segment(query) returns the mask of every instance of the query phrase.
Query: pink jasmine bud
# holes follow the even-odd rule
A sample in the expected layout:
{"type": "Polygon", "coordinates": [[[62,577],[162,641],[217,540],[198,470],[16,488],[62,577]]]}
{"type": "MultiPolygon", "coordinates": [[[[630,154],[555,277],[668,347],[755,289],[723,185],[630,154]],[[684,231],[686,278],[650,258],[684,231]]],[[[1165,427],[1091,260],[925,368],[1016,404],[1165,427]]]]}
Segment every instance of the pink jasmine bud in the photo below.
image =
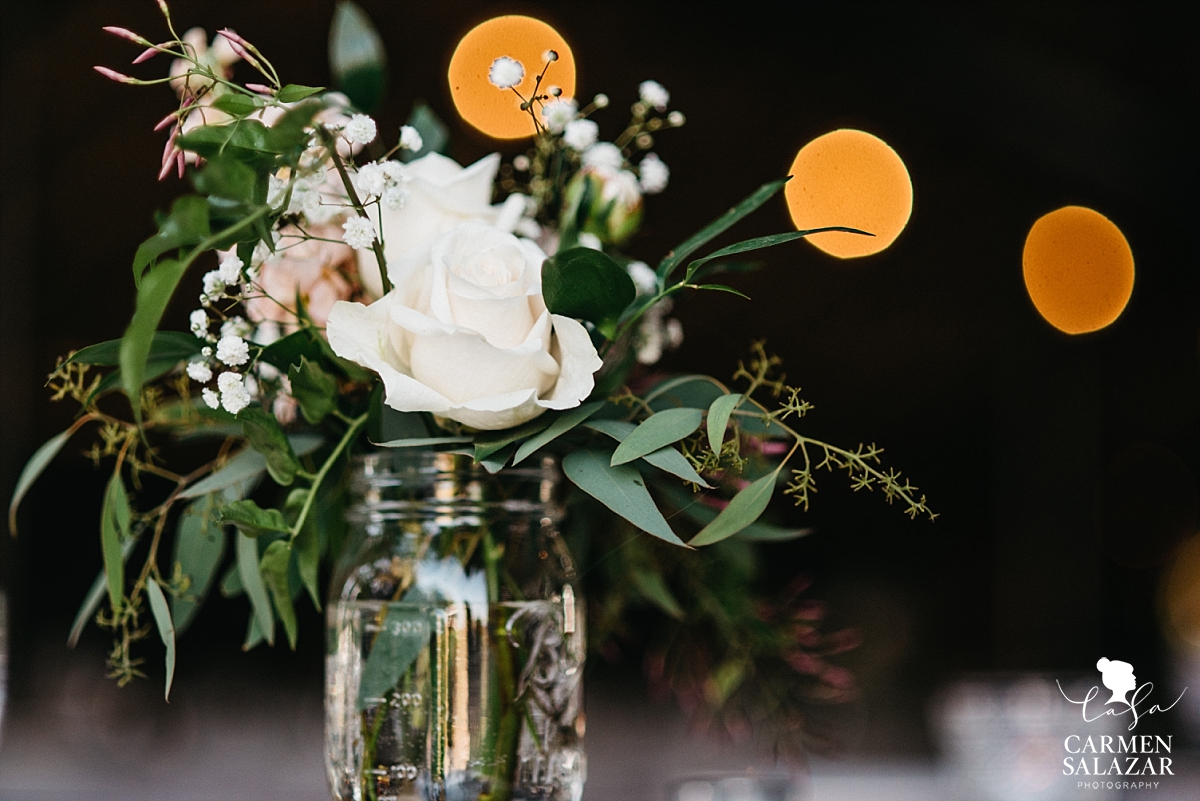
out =
{"type": "MultiPolygon", "coordinates": [[[[243,60],[252,66],[257,67],[259,63],[239,41],[226,37],[232,50],[243,60]]],[[[220,35],[225,35],[226,31],[222,31],[220,35]]]]}
{"type": "MultiPolygon", "coordinates": [[[[158,180],[161,181],[165,179],[174,166],[175,163],[168,149],[167,157],[164,158],[162,166],[158,175],[158,180]]],[[[167,147],[170,148],[170,142],[167,147]]]]}
{"type": "Polygon", "coordinates": [[[165,117],[158,123],[154,126],[153,130],[158,131],[163,129],[174,122],[175,122],[178,112],[172,112],[165,117]]]}
{"type": "Polygon", "coordinates": [[[150,59],[159,52],[160,52],[158,46],[151,46],[136,57],[132,62],[134,64],[140,64],[150,59]]]}
{"type": "Polygon", "coordinates": [[[262,84],[254,83],[247,83],[246,88],[254,92],[262,94],[274,94],[274,90],[270,87],[262,84]]]}
{"type": "Polygon", "coordinates": [[[225,28],[218,31],[218,35],[221,35],[232,43],[246,46],[250,43],[230,28],[225,28]]]}
{"type": "Polygon", "coordinates": [[[177,172],[178,178],[181,179],[185,176],[186,156],[182,150],[178,150],[176,154],[177,172]]]}
{"type": "Polygon", "coordinates": [[[104,26],[103,30],[116,36],[141,44],[148,44],[147,40],[127,29],[115,26],[104,26]]]}
{"type": "Polygon", "coordinates": [[[135,79],[115,71],[109,68],[101,66],[94,66],[94,70],[111,80],[123,83],[134,83],[135,79]]]}
{"type": "Polygon", "coordinates": [[[169,10],[165,1],[166,0],[157,0],[157,2],[161,12],[169,19],[169,10]]]}

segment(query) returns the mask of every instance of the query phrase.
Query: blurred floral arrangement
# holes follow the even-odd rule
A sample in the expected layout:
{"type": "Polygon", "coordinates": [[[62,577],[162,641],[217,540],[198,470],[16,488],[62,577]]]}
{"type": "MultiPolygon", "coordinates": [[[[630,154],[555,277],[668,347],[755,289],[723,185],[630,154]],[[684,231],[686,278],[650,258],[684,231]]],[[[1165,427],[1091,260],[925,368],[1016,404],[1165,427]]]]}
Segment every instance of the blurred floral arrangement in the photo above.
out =
{"type": "MultiPolygon", "coordinates": [[[[299,635],[295,605],[306,592],[320,609],[322,564],[336,561],[344,544],[346,487],[351,455],[381,447],[464,452],[493,474],[543,453],[555,453],[575,491],[567,536],[588,571],[593,649],[612,655],[630,641],[645,646],[647,675],[655,692],[675,696],[700,725],[739,735],[759,726],[770,747],[786,752],[805,746],[804,704],[846,698],[853,681],[824,657],[854,645],[850,633],[821,634],[819,605],[800,600],[800,583],[774,598],[756,590],[757,545],[804,535],[763,518],[777,493],[808,508],[820,470],[843,471],[855,489],[877,489],[912,515],[934,516],[915,487],[880,463],[880,447],[841,448],[803,435],[796,425],[811,409],[760,342],[727,384],[707,375],[666,376],[648,369],[683,338],[671,304],[686,291],[740,292],[712,278],[739,267],[734,257],[799,239],[814,231],[783,232],[705,251],[711,242],[776,195],[786,181],[769,182],[650,266],[624,251],[640,227],[644,196],[665,190],[670,170],[651,149],[655,136],[685,124],[661,84],[642,82],[627,127],[608,142],[591,114],[610,103],[603,94],[582,107],[553,86],[556,52],[546,53],[533,95],[519,98],[533,134],[529,149],[505,162],[496,153],[464,168],[446,156],[447,127],[422,103],[389,148],[334,52],[334,72],[345,92],[284,83],[263,51],[231,30],[177,34],[166,4],[159,1],[170,37],[158,44],[122,28],[105,29],[144,48],[134,63],[172,58],[167,76],[141,80],[98,66],[106,78],[133,85],[167,84],[179,101],[155,129],[166,133],[160,180],[174,175],[190,183],[132,259],[137,309],[123,337],[68,354],[49,379],[54,398],[79,404],[76,422],[32,455],[10,505],[10,528],[28,487],[75,434],[88,427],[96,435],[86,454],[110,473],[99,522],[104,566],[80,609],[70,641],[92,620],[113,634],[109,674],[122,684],[142,674],[137,644],[156,628],[166,646],[167,694],[173,677],[176,644],[215,587],[251,601],[245,648],[276,641],[276,622],[293,648],[299,635]],[[178,291],[199,295],[188,331],[160,329],[168,305],[178,291]],[[238,61],[256,74],[249,84],[232,80],[238,61]]],[[[487,77],[498,92],[514,92],[530,66],[499,53],[487,77]]]]}

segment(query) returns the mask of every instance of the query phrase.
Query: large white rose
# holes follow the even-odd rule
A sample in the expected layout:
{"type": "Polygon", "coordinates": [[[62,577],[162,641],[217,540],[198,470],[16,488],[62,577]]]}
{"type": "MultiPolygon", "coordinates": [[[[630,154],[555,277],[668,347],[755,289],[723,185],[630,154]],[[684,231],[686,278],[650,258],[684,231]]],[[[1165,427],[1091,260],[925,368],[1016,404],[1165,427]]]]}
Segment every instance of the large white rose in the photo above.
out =
{"type": "MultiPolygon", "coordinates": [[[[500,161],[500,154],[492,154],[465,168],[450,158],[432,152],[404,166],[404,188],[407,194],[405,204],[397,210],[380,203],[381,229],[389,275],[395,285],[396,274],[428,261],[430,245],[439,237],[467,220],[485,222],[508,233],[513,231],[524,211],[525,197],[511,194],[504,204],[491,205],[492,191],[500,161]]],[[[376,298],[383,293],[376,256],[368,249],[358,253],[360,274],[366,289],[376,298]]]]}
{"type": "Polygon", "coordinates": [[[520,424],[548,410],[577,407],[594,389],[593,374],[603,365],[586,330],[578,320],[548,313],[541,291],[541,266],[546,256],[536,244],[482,223],[468,221],[434,241],[425,264],[399,271],[391,269],[397,288],[369,306],[344,301],[335,304],[327,323],[328,340],[336,353],[378,373],[384,383],[386,404],[399,411],[428,411],[478,429],[497,430],[520,424]]]}

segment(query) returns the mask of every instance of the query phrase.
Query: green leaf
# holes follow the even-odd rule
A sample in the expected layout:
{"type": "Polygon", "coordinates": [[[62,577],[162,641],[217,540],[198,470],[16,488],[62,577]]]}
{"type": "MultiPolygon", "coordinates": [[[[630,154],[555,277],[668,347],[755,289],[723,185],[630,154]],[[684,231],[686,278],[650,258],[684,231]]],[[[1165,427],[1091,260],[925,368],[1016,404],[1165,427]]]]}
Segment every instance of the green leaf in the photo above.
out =
{"type": "Polygon", "coordinates": [[[292,366],[300,364],[303,359],[310,361],[318,361],[323,354],[320,345],[315,341],[316,337],[306,328],[294,332],[277,340],[264,348],[259,359],[285,372],[289,371],[292,366]]]}
{"type": "Polygon", "coordinates": [[[682,620],[685,616],[685,612],[673,595],[660,574],[642,569],[635,569],[630,576],[634,586],[644,598],[657,606],[669,616],[677,620],[682,620]]]}
{"type": "MultiPolygon", "coordinates": [[[[318,576],[321,551],[321,544],[315,517],[311,514],[296,536],[294,546],[299,576],[304,587],[308,590],[314,606],[319,612],[322,608],[318,586],[318,576]]],[[[342,511],[339,507],[338,511],[339,515],[342,511]]]]}
{"type": "MultiPolygon", "coordinates": [[[[663,447],[640,458],[648,463],[668,473],[706,488],[711,487],[695,470],[691,463],[677,450],[670,446],[663,447]]],[[[636,428],[636,424],[615,420],[594,420],[584,424],[589,428],[605,434],[621,442],[636,428]]]]}
{"type": "Polygon", "coordinates": [[[252,164],[267,164],[274,160],[275,156],[283,150],[278,143],[270,140],[268,136],[269,129],[258,120],[244,119],[227,124],[199,126],[176,138],[175,142],[181,149],[194,152],[207,160],[223,155],[252,164]]]}
{"type": "Polygon", "coordinates": [[[276,99],[283,103],[294,103],[309,97],[318,93],[324,91],[324,87],[316,87],[293,84],[288,84],[281,88],[276,95],[276,99]]]}
{"type": "Polygon", "coordinates": [[[247,630],[245,639],[242,647],[244,651],[249,651],[264,641],[265,638],[259,626],[257,617],[252,611],[247,623],[247,630]]]}
{"type": "Polygon", "coordinates": [[[612,456],[612,465],[618,465],[631,461],[671,444],[692,434],[700,427],[703,417],[702,409],[686,409],[669,409],[652,415],[644,421],[622,441],[612,456]]]}
{"type": "Polygon", "coordinates": [[[732,294],[750,301],[751,298],[738,290],[723,284],[703,284],[690,287],[697,290],[707,290],[718,291],[732,294]]]}
{"type": "Polygon", "coordinates": [[[220,583],[220,592],[224,597],[231,598],[244,594],[245,591],[241,581],[240,567],[236,560],[227,570],[220,583]]]}
{"type": "Polygon", "coordinates": [[[317,424],[328,414],[336,409],[337,382],[335,378],[326,372],[321,367],[302,356],[300,364],[292,366],[288,372],[292,393],[306,421],[311,424],[317,424]]]}
{"type": "Polygon", "coordinates": [[[123,336],[119,352],[119,358],[123,387],[130,401],[135,420],[140,426],[142,413],[141,394],[148,359],[158,324],[184,271],[184,264],[172,260],[159,263],[147,272],[138,291],[136,309],[132,320],[123,336]]]}
{"type": "Polygon", "coordinates": [[[513,455],[517,448],[517,442],[511,442],[500,450],[489,456],[479,461],[479,464],[484,467],[487,472],[491,474],[496,474],[505,466],[513,455]]]}
{"type": "MultiPolygon", "coordinates": [[[[175,364],[199,354],[206,343],[188,333],[176,331],[156,331],[153,336],[148,354],[149,361],[171,362],[175,364]]],[[[66,360],[66,364],[77,363],[98,366],[115,366],[119,364],[121,339],[114,339],[86,347],[78,351],[66,360]]]]}
{"type": "Polygon", "coordinates": [[[670,275],[673,270],[699,248],[757,209],[783,188],[788,179],[782,179],[765,184],[720,217],[683,242],[667,255],[659,265],[656,271],[661,285],[670,275]]]}
{"type": "Polygon", "coordinates": [[[41,445],[33,454],[23,468],[10,501],[8,519],[9,529],[12,536],[17,535],[17,511],[22,500],[36,480],[62,449],[70,437],[74,433],[74,429],[69,429],[56,435],[41,445]]]}
{"type": "Polygon", "coordinates": [[[368,630],[362,634],[369,641],[374,634],[374,643],[364,665],[357,704],[358,711],[379,704],[389,691],[396,687],[402,677],[412,666],[422,651],[429,647],[432,634],[433,616],[427,609],[412,604],[390,603],[384,620],[377,633],[368,630]]]}
{"type": "Polygon", "coordinates": [[[381,37],[367,14],[354,2],[343,0],[336,6],[329,34],[329,56],[331,72],[336,86],[347,95],[355,106],[369,113],[375,110],[383,96],[386,79],[386,55],[381,37]]]}
{"type": "Polygon", "coordinates": [[[421,413],[413,412],[400,412],[384,404],[384,387],[381,381],[375,383],[368,401],[369,415],[367,426],[367,436],[369,442],[385,442],[397,440],[427,438],[429,433],[421,413]]]}
{"type": "MultiPolygon", "coordinates": [[[[257,171],[243,162],[227,155],[219,155],[206,162],[200,170],[193,174],[193,184],[199,193],[217,198],[231,200],[247,204],[254,203],[259,179],[257,171]]],[[[230,214],[218,205],[214,206],[210,201],[209,213],[211,218],[219,217],[232,219],[240,217],[244,207],[234,206],[230,214]]],[[[255,237],[252,233],[242,234],[246,238],[255,237]]]]}
{"type": "Polygon", "coordinates": [[[403,150],[400,155],[401,161],[408,162],[432,152],[445,153],[449,142],[449,132],[447,127],[429,105],[422,100],[417,100],[405,124],[414,128],[422,138],[422,148],[417,151],[403,150]]]}
{"type": "MultiPolygon", "coordinates": [[[[655,481],[654,486],[681,513],[703,526],[711,522],[718,516],[719,510],[700,501],[703,495],[690,492],[676,484],[665,481],[655,481]]],[[[813,528],[786,528],[759,521],[751,524],[733,535],[735,539],[758,542],[774,542],[785,541],[805,536],[813,532],[813,528]]]]}
{"type": "Polygon", "coordinates": [[[198,244],[210,235],[207,200],[201,196],[187,195],[177,199],[173,204],[170,212],[160,224],[159,231],[140,245],[135,255],[132,267],[135,284],[139,287],[147,267],[153,264],[157,258],[166,252],[190,245],[198,244]]]}
{"type": "Polygon", "coordinates": [[[111,478],[106,488],[101,517],[101,545],[110,602],[115,614],[119,612],[123,605],[124,575],[124,561],[121,544],[129,538],[129,529],[131,513],[124,485],[119,472],[115,472],[111,478]]]}
{"type": "MultiPolygon", "coordinates": [[[[101,396],[122,386],[122,375],[120,367],[111,371],[100,380],[85,400],[85,406],[101,396]]],[[[143,385],[160,377],[178,366],[178,361],[156,361],[152,359],[146,363],[143,379],[143,385]]]]}
{"type": "MultiPolygon", "coordinates": [[[[685,280],[691,280],[696,271],[707,262],[727,256],[758,250],[770,247],[803,238],[815,233],[830,231],[838,231],[859,234],[869,236],[873,235],[857,229],[836,226],[798,231],[764,236],[751,239],[736,243],[716,251],[703,258],[692,261],[688,266],[685,276],[685,280]]],[[[741,294],[722,285],[709,285],[700,288],[716,288],[741,294]]]]}
{"type": "Polygon", "coordinates": [[[560,251],[542,264],[542,289],[547,308],[552,313],[585,320],[593,323],[610,339],[624,310],[636,299],[636,288],[627,272],[609,257],[599,251],[581,246],[560,251]]]}
{"type": "Polygon", "coordinates": [[[728,422],[731,414],[743,399],[740,392],[722,396],[713,401],[708,410],[707,417],[707,433],[711,449],[716,454],[720,454],[728,422]]]}
{"type": "MultiPolygon", "coordinates": [[[[325,107],[320,100],[310,99],[299,103],[288,110],[264,134],[264,148],[279,155],[279,161],[292,167],[296,167],[310,140],[314,116],[325,107]]],[[[263,240],[270,244],[270,232],[264,232],[263,240]]]]}
{"type": "MultiPolygon", "coordinates": [[[[256,477],[267,469],[267,462],[264,456],[252,448],[246,448],[231,459],[221,468],[209,476],[184,490],[178,496],[183,499],[200,497],[256,477]]],[[[291,434],[287,439],[297,457],[303,456],[316,450],[325,441],[319,435],[309,434],[291,434]]]]}
{"type": "Polygon", "coordinates": [[[738,493],[723,510],[688,543],[692,546],[696,547],[712,544],[733,535],[756,521],[765,510],[773,494],[779,469],[753,482],[738,493]]]}
{"type": "Polygon", "coordinates": [[[735,536],[739,539],[752,542],[779,542],[792,540],[809,535],[815,530],[811,527],[799,528],[787,528],[760,522],[755,522],[738,532],[735,536]]]}
{"type": "Polygon", "coordinates": [[[274,621],[270,603],[260,570],[257,541],[242,534],[235,535],[237,560],[241,583],[250,601],[257,624],[262,635],[270,645],[274,644],[274,621]]]}
{"type": "Polygon", "coordinates": [[[242,117],[253,113],[264,106],[264,99],[255,95],[249,95],[234,91],[230,91],[223,94],[214,100],[210,106],[233,116],[242,117]]]}
{"type": "Polygon", "coordinates": [[[218,515],[217,522],[221,524],[234,524],[245,536],[254,538],[266,535],[280,533],[290,533],[290,529],[282,513],[276,508],[261,509],[253,500],[245,499],[231,502],[222,507],[218,515]]]}
{"type": "MultiPolygon", "coordinates": [[[[72,624],[67,642],[68,648],[74,648],[85,627],[103,598],[106,594],[107,586],[107,571],[102,568],[95,579],[79,608],[72,624]]],[[[121,553],[122,563],[127,562],[129,556],[137,542],[137,538],[132,536],[121,545],[121,553]]]]}
{"type": "Polygon", "coordinates": [[[267,469],[273,480],[284,487],[292,483],[300,466],[286,436],[274,415],[258,407],[248,407],[239,413],[238,418],[243,424],[243,432],[252,447],[266,457],[267,469]]]}
{"type": "Polygon", "coordinates": [[[289,573],[292,548],[287,540],[275,540],[268,546],[261,559],[260,564],[262,579],[269,592],[280,620],[283,624],[291,649],[295,650],[297,635],[297,621],[289,587],[289,573]]]}
{"type": "Polygon", "coordinates": [[[563,459],[563,470],[566,476],[581,489],[627,520],[648,533],[672,544],[684,545],[674,533],[651,497],[639,472],[630,465],[611,466],[611,455],[606,451],[586,449],[572,452],[563,459]]]}
{"type": "Polygon", "coordinates": [[[550,425],[521,444],[515,453],[513,461],[514,466],[541,448],[585,421],[601,409],[604,405],[604,401],[599,401],[580,405],[573,409],[568,410],[554,418],[550,425]]]}
{"type": "Polygon", "coordinates": [[[153,616],[163,643],[166,647],[165,663],[166,673],[164,697],[168,702],[175,668],[176,650],[175,630],[172,622],[171,615],[164,593],[156,580],[150,579],[146,584],[147,594],[153,616]]]}
{"type": "Polygon", "coordinates": [[[695,270],[692,275],[691,280],[698,281],[711,276],[724,273],[744,273],[751,272],[761,269],[764,263],[760,261],[712,261],[706,263],[695,270]]]}
{"type": "Polygon", "coordinates": [[[473,455],[476,462],[481,462],[510,444],[542,431],[548,427],[556,416],[552,413],[547,413],[512,428],[496,431],[483,431],[475,436],[473,446],[473,455]]]}
{"type": "Polygon", "coordinates": [[[664,380],[645,393],[643,400],[655,411],[681,407],[688,408],[707,409],[714,400],[729,393],[724,386],[711,377],[704,375],[684,375],[664,380]]]}
{"type": "Polygon", "coordinates": [[[437,445],[470,443],[473,439],[463,436],[444,436],[442,437],[425,437],[401,439],[372,444],[379,447],[394,448],[408,448],[412,447],[421,448],[437,445]]]}
{"type": "MultiPolygon", "coordinates": [[[[171,604],[176,633],[180,635],[187,629],[206,597],[215,577],[216,570],[224,554],[227,539],[225,529],[218,521],[219,506],[226,500],[220,495],[213,494],[194,501],[187,506],[178,521],[173,560],[180,568],[181,573],[189,577],[189,586],[185,593],[174,596],[171,604]]],[[[234,498],[241,497],[239,493],[230,493],[234,498]]]]}

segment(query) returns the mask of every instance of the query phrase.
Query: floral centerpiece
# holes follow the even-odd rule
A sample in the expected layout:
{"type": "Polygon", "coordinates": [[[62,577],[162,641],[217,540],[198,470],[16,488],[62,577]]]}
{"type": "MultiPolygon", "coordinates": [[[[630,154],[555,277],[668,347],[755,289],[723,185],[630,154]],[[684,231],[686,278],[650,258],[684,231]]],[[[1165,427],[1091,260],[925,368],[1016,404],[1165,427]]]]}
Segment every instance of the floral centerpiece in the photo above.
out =
{"type": "MultiPolygon", "coordinates": [[[[141,674],[138,644],[154,625],[166,648],[166,694],[171,688],[177,642],[213,588],[250,599],[246,647],[299,637],[294,606],[306,595],[329,615],[328,747],[331,783],[338,798],[579,798],[584,774],[578,705],[585,616],[596,646],[628,633],[632,611],[655,608],[670,636],[648,640],[647,676],[702,721],[737,733],[755,723],[778,753],[804,746],[803,703],[845,696],[850,678],[822,658],[852,644],[848,635],[820,635],[819,615],[794,586],[780,597],[759,597],[752,588],[754,543],[803,535],[763,519],[777,490],[807,508],[819,469],[844,470],[855,488],[878,489],[913,515],[932,515],[914,486],[879,465],[879,447],[842,448],[807,437],[795,425],[811,408],[760,343],[729,385],[705,375],[664,376],[646,369],[682,338],[670,304],[688,291],[740,292],[712,280],[738,256],[810,235],[797,230],[712,249],[709,243],[779,193],[785,180],[770,181],[652,265],[624,254],[641,221],[643,196],[665,190],[670,170],[651,150],[654,135],[685,123],[661,84],[642,82],[628,127],[607,142],[589,115],[609,102],[603,94],[583,106],[554,87],[555,51],[533,66],[496,52],[487,80],[527,112],[532,146],[504,163],[496,153],[464,168],[443,154],[447,129],[422,105],[388,147],[360,97],[284,82],[261,50],[232,31],[177,33],[166,4],[159,0],[169,36],[159,44],[121,28],[105,29],[144,48],[134,62],[170,58],[169,75],[142,80],[97,66],[107,78],[130,84],[168,84],[179,102],[157,127],[167,132],[160,178],[176,175],[190,183],[132,259],[137,309],[123,337],[68,354],[50,377],[54,396],[81,405],[75,424],[34,453],[10,506],[10,526],[29,484],[80,429],[97,432],[88,454],[111,473],[99,518],[104,567],[80,609],[71,639],[91,620],[114,634],[109,671],[122,684],[141,674]],[[199,296],[187,331],[160,329],[169,302],[180,291],[199,296]],[[209,448],[200,463],[177,462],[169,446],[186,438],[209,448]],[[515,88],[536,65],[536,91],[524,97],[515,88]],[[238,60],[257,75],[247,84],[231,79],[238,60]],[[333,566],[328,592],[321,587],[322,564],[333,566]],[[591,556],[588,582],[575,566],[591,556]]],[[[351,5],[349,22],[368,25],[351,5]]]]}

